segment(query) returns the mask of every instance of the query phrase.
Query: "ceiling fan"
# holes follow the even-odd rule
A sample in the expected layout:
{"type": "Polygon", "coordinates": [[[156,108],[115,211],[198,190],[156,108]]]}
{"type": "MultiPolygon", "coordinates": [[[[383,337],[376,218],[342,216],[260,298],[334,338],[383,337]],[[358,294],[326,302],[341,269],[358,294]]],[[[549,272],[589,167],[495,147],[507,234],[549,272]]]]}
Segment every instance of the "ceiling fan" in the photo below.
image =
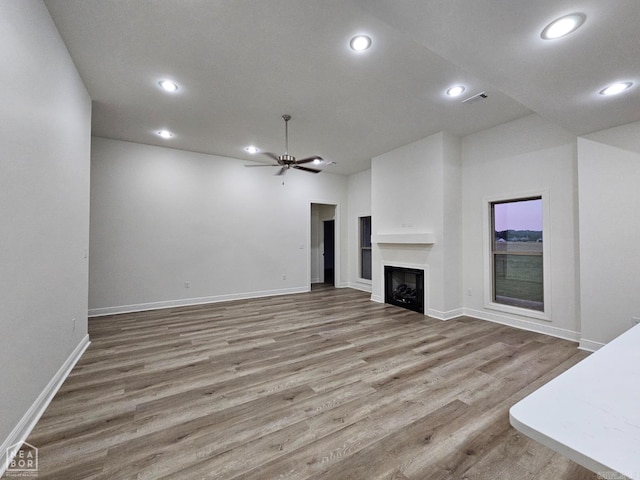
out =
{"type": "Polygon", "coordinates": [[[296,158],[288,153],[288,122],[291,118],[291,116],[285,113],[282,117],[285,123],[285,151],[283,155],[278,155],[268,152],[263,152],[263,154],[268,156],[277,162],[276,164],[245,165],[245,167],[254,167],[275,166],[281,168],[275,175],[284,175],[288,169],[293,168],[312,173],[320,173],[320,170],[301,165],[313,162],[319,163],[323,161],[322,157],[316,155],[299,160],[296,160],[296,158]]]}

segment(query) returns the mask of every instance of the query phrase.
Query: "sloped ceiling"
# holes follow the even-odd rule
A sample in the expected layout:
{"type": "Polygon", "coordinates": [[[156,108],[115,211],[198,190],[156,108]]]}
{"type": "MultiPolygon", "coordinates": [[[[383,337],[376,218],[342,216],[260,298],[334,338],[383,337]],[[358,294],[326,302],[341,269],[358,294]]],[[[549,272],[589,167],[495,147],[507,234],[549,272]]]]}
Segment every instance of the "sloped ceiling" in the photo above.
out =
{"type": "Polygon", "coordinates": [[[326,171],[347,175],[370,167],[370,158],[442,130],[463,136],[536,112],[577,136],[640,119],[640,3],[636,0],[578,1],[546,0],[340,0],[44,0],[93,99],[93,135],[269,163],[268,157],[247,154],[243,148],[250,144],[278,155],[284,151],[283,113],[293,115],[289,127],[289,152],[299,158],[317,154],[336,164],[322,167],[326,171]],[[541,40],[539,31],[553,19],[576,10],[588,15],[585,24],[574,34],[553,42],[541,40]],[[635,88],[618,98],[604,97],[597,92],[609,83],[622,80],[635,82],[635,88]],[[357,54],[347,46],[351,36],[364,32],[374,40],[371,49],[357,54]],[[181,89],[170,95],[158,88],[159,79],[175,79],[181,89]],[[456,84],[466,85],[465,95],[455,100],[444,95],[447,88],[456,84]],[[488,98],[470,105],[460,101],[482,91],[488,98]],[[176,134],[166,141],[154,133],[163,128],[176,134]]]}

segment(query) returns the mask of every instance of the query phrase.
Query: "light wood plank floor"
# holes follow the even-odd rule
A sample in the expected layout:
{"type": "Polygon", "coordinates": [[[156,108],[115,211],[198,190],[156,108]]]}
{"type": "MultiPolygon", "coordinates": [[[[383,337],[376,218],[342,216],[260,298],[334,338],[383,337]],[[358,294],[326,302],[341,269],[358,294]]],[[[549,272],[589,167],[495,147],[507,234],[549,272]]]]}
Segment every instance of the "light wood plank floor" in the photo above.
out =
{"type": "Polygon", "coordinates": [[[598,477],[521,434],[508,425],[509,406],[587,356],[574,343],[465,317],[443,322],[395,307],[370,302],[368,294],[349,289],[323,289],[302,294],[103,317],[89,320],[91,343],[27,441],[40,449],[39,479],[358,479],[435,480],[464,479],[594,479],[598,477]]]}

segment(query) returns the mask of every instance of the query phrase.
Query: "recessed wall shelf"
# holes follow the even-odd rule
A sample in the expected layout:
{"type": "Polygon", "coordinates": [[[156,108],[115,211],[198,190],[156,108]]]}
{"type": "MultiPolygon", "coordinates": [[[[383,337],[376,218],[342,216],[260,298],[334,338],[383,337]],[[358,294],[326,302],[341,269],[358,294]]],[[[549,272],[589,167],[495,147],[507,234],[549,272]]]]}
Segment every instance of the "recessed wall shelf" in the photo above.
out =
{"type": "Polygon", "coordinates": [[[423,233],[394,233],[376,234],[372,236],[373,243],[384,244],[406,244],[427,245],[435,243],[435,235],[432,233],[425,232],[423,233]]]}

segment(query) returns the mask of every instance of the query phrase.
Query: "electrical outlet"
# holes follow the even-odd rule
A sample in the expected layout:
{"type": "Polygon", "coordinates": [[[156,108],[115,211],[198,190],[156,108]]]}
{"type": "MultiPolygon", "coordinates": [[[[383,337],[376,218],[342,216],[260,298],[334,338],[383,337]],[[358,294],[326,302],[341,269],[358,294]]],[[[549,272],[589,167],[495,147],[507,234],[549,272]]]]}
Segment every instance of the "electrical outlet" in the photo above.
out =
{"type": "Polygon", "coordinates": [[[472,296],[472,290],[470,287],[467,291],[467,295],[470,296],[472,296]]]}
{"type": "Polygon", "coordinates": [[[282,277],[283,280],[286,280],[286,274],[283,274],[282,277]]]}
{"type": "Polygon", "coordinates": [[[76,327],[76,318],[73,318],[72,321],[72,331],[75,331],[76,327]]]}
{"type": "Polygon", "coordinates": [[[184,288],[186,289],[190,288],[190,281],[185,281],[184,284],[184,288]]]}

